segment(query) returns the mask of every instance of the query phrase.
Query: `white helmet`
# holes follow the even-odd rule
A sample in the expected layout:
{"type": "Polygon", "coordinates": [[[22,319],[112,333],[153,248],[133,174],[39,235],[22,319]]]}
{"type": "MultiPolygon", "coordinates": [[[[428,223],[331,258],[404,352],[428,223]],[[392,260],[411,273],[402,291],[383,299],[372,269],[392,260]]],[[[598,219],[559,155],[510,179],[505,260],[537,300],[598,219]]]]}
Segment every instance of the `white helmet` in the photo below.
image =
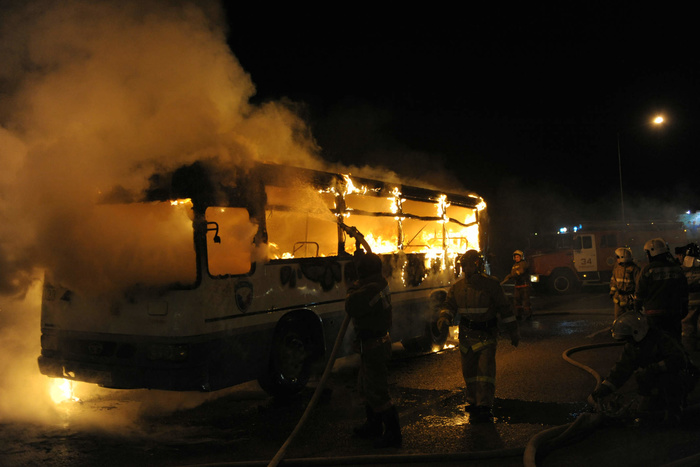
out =
{"type": "Polygon", "coordinates": [[[646,316],[643,315],[635,311],[628,311],[615,320],[612,326],[612,337],[617,340],[625,340],[629,337],[633,338],[635,342],[639,342],[648,334],[649,326],[646,316]]]}
{"type": "Polygon", "coordinates": [[[617,258],[617,262],[620,264],[625,263],[629,263],[633,261],[632,253],[630,249],[628,248],[621,247],[616,249],[615,252],[617,258]]]}
{"type": "Polygon", "coordinates": [[[669,253],[669,249],[668,245],[664,239],[659,237],[650,240],[646,242],[644,246],[644,250],[650,258],[660,255],[669,253]]]}
{"type": "Polygon", "coordinates": [[[517,255],[519,255],[521,258],[522,261],[524,258],[524,254],[522,250],[515,250],[512,256],[515,257],[517,255]]]}

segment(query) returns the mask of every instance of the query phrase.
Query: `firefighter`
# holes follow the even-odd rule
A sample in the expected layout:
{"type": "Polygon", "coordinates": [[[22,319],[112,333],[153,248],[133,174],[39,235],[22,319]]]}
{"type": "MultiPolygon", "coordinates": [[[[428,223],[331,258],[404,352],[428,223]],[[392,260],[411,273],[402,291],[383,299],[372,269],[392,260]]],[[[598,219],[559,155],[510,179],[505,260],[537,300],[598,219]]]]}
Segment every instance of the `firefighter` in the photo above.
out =
{"type": "Polygon", "coordinates": [[[514,283],[514,293],[513,293],[515,309],[515,315],[518,320],[523,319],[531,319],[532,315],[530,296],[531,284],[530,280],[529,267],[528,263],[525,261],[523,252],[520,250],[514,250],[513,255],[514,263],[510,272],[501,283],[502,286],[512,279],[514,283]]]}
{"type": "Polygon", "coordinates": [[[612,272],[612,276],[610,282],[610,296],[613,300],[614,304],[614,319],[617,319],[623,313],[633,308],[635,287],[638,276],[640,272],[640,268],[633,260],[632,251],[628,248],[617,248],[615,251],[617,263],[612,272]]]}
{"type": "Polygon", "coordinates": [[[634,373],[640,398],[639,411],[640,418],[648,422],[661,420],[671,425],[679,422],[686,396],[694,386],[694,367],[687,354],[676,340],[666,333],[656,328],[650,326],[646,316],[633,310],[624,313],[614,321],[612,328],[612,337],[616,340],[625,342],[622,354],[605,379],[590,396],[589,401],[598,403],[621,387],[634,373]]]}
{"type": "Polygon", "coordinates": [[[698,317],[700,314],[700,247],[695,243],[689,243],[686,250],[682,268],[686,277],[688,284],[689,299],[688,314],[682,321],[682,342],[685,349],[690,352],[697,350],[698,334],[698,317]]]}
{"type": "Polygon", "coordinates": [[[392,321],[392,312],[390,292],[387,281],[382,275],[382,261],[376,254],[368,253],[360,256],[357,262],[358,279],[348,289],[345,305],[347,314],[351,316],[355,334],[355,348],[360,354],[360,367],[358,375],[358,388],[365,401],[365,410],[367,419],[364,424],[353,429],[356,435],[365,439],[375,438],[375,447],[401,447],[402,441],[398,413],[390,397],[388,385],[388,365],[391,355],[391,339],[389,333],[392,321]]]}
{"type": "Polygon", "coordinates": [[[520,339],[518,324],[508,301],[497,279],[484,273],[484,262],[479,252],[470,249],[459,259],[464,276],[451,287],[441,310],[437,325],[441,331],[453,323],[455,315],[459,314],[459,344],[462,372],[466,387],[466,411],[470,413],[470,422],[484,422],[493,421],[492,408],[495,396],[496,354],[498,331],[497,323],[498,319],[509,334],[512,345],[517,347],[520,339]]]}
{"type": "Polygon", "coordinates": [[[635,296],[635,310],[643,313],[648,317],[650,326],[666,331],[681,343],[681,321],[688,313],[688,283],[682,269],[670,254],[668,246],[663,238],[655,238],[646,242],[644,247],[649,263],[642,268],[637,281],[635,296]]]}

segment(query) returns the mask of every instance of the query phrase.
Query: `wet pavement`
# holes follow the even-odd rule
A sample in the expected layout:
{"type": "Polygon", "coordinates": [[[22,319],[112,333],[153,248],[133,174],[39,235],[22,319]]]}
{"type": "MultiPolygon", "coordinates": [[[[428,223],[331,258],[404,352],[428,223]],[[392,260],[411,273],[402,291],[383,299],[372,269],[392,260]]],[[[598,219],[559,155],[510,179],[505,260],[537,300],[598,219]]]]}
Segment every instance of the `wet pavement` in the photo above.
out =
{"type": "MultiPolygon", "coordinates": [[[[301,430],[288,447],[282,465],[437,465],[510,466],[524,465],[524,451],[532,441],[574,423],[592,410],[584,401],[597,384],[593,374],[564,360],[563,353],[572,351],[570,358],[604,376],[620,354],[620,346],[603,346],[613,342],[607,329],[612,321],[612,307],[606,293],[593,289],[568,297],[538,297],[534,299],[535,317],[521,324],[522,341],[516,349],[505,338],[500,340],[497,357],[497,386],[494,423],[472,424],[464,410],[465,403],[458,351],[450,348],[434,354],[411,354],[396,344],[390,372],[391,394],[400,413],[404,442],[403,449],[374,450],[369,442],[351,437],[352,427],[362,422],[364,411],[355,387],[356,357],[338,360],[324,392],[301,430]]],[[[299,397],[283,402],[272,400],[254,382],[209,395],[164,393],[156,391],[104,391],[85,398],[82,403],[67,405],[62,426],[0,423],[0,464],[57,466],[96,465],[110,466],[125,465],[267,465],[291,434],[313,394],[315,381],[299,397]]],[[[700,453],[700,428],[694,419],[675,429],[647,429],[628,421],[602,424],[589,431],[584,429],[565,445],[539,447],[536,466],[586,466],[663,465],[700,453]]],[[[697,388],[690,403],[700,401],[697,388]]],[[[634,388],[625,386],[621,391],[628,395],[634,388]]]]}

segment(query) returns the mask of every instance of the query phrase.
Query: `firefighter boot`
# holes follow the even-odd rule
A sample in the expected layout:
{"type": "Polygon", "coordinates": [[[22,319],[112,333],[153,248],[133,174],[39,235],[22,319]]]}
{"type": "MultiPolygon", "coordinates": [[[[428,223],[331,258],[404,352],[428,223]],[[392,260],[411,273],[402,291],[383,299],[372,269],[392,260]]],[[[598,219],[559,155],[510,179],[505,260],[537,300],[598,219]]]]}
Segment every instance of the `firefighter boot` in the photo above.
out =
{"type": "Polygon", "coordinates": [[[398,413],[394,405],[380,414],[385,428],[382,437],[374,443],[374,448],[384,448],[391,447],[400,448],[402,445],[402,437],[399,420],[398,413]]]}
{"type": "Polygon", "coordinates": [[[383,427],[382,422],[382,416],[380,413],[376,413],[368,404],[365,408],[367,420],[363,424],[352,429],[356,437],[367,439],[381,436],[383,427]]]}
{"type": "Polygon", "coordinates": [[[493,422],[493,415],[491,409],[491,407],[487,406],[476,406],[471,413],[470,418],[470,423],[486,423],[493,422]]]}

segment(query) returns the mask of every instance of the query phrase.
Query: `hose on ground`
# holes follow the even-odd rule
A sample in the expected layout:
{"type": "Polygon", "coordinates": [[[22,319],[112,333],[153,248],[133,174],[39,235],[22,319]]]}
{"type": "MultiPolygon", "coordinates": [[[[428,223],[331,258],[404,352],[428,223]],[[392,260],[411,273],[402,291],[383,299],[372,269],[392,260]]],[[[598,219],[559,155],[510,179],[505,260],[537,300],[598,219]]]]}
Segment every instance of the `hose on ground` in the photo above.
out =
{"type": "Polygon", "coordinates": [[[330,356],[319,383],[305,411],[290,435],[267,466],[272,467],[277,466],[284,456],[288,447],[299,432],[308,418],[311,412],[315,406],[325,386],[335,361],[336,356],[344,338],[348,326],[350,321],[350,316],[347,314],[341,326],[330,356]]]}
{"type": "MultiPolygon", "coordinates": [[[[336,457],[324,457],[284,459],[283,466],[300,466],[363,465],[404,464],[414,464],[429,465],[444,462],[464,462],[482,459],[502,459],[523,456],[523,447],[497,450],[431,454],[393,454],[371,455],[336,457]]],[[[269,464],[265,461],[241,461],[235,462],[203,464],[188,467],[263,467],[269,464]]]]}
{"type": "MultiPolygon", "coordinates": [[[[604,415],[596,413],[583,413],[577,417],[575,421],[569,424],[560,426],[545,430],[530,438],[525,448],[523,459],[524,467],[536,467],[536,457],[539,451],[541,455],[543,452],[555,449],[560,446],[570,442],[576,438],[585,436],[598,427],[604,419],[604,415]]],[[[595,348],[617,346],[622,345],[625,343],[609,343],[593,344],[570,348],[563,352],[562,358],[569,363],[584,370],[592,375],[597,381],[596,387],[601,384],[601,377],[595,370],[570,358],[570,355],[576,352],[595,348]]]]}

